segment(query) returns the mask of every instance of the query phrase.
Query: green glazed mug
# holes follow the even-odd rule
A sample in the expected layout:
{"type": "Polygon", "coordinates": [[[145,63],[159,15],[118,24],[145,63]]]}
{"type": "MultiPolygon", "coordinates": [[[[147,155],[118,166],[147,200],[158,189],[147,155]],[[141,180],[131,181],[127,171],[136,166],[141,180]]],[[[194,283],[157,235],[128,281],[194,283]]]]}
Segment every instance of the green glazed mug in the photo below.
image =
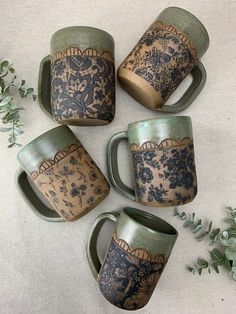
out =
{"type": "MultiPolygon", "coordinates": [[[[60,217],[67,221],[73,221],[78,219],[97,206],[109,193],[109,185],[105,177],[90,156],[81,143],[67,126],[59,126],[44,133],[22,148],[18,154],[17,158],[21,166],[33,183],[41,193],[40,194],[45,198],[60,217]]],[[[30,194],[24,191],[22,191],[25,198],[30,197],[29,202],[32,205],[40,206],[41,202],[23,176],[22,172],[20,172],[17,181],[20,185],[24,179],[24,184],[20,186],[21,191],[23,186],[30,189],[30,194]]],[[[44,220],[53,221],[54,218],[58,221],[58,217],[53,217],[48,215],[46,210],[44,214],[48,217],[44,220]]],[[[39,212],[39,217],[43,215],[41,209],[34,208],[33,210],[39,212]]]]}
{"type": "Polygon", "coordinates": [[[168,112],[179,112],[187,108],[194,100],[198,95],[204,86],[206,81],[206,72],[204,67],[200,60],[208,48],[209,44],[209,36],[203,24],[193,15],[189,12],[181,8],[175,7],[169,7],[162,11],[158,17],[144,34],[137,44],[120,66],[118,70],[118,78],[123,88],[133,97],[139,102],[153,110],[168,112]],[[193,80],[190,86],[181,98],[175,104],[167,105],[165,103],[184,79],[191,72],[193,80]]]}
{"type": "Polygon", "coordinates": [[[135,122],[128,125],[128,130],[114,135],[110,139],[107,150],[108,171],[111,183],[119,193],[135,201],[147,206],[156,207],[165,207],[182,205],[191,202],[197,194],[197,181],[195,165],[191,117],[185,116],[172,116],[135,122]],[[128,140],[130,149],[132,155],[135,179],[135,191],[126,186],[122,181],[119,174],[117,155],[118,145],[122,139],[128,140]]]}
{"type": "Polygon", "coordinates": [[[115,80],[114,57],[114,41],[111,35],[104,31],[96,28],[84,26],[72,26],[60,30],[53,34],[51,41],[51,55],[46,57],[41,61],[39,74],[38,91],[39,103],[44,112],[53,117],[58,123],[69,125],[100,125],[109,123],[113,120],[115,113],[115,80]]]}
{"type": "Polygon", "coordinates": [[[104,296],[109,302],[118,307],[127,310],[136,310],[145,306],[149,300],[162,273],[165,267],[174,245],[178,236],[176,229],[163,220],[147,212],[134,208],[124,208],[121,213],[111,212],[101,214],[95,221],[91,229],[87,245],[87,257],[92,272],[99,285],[101,291],[104,296]],[[103,262],[100,262],[97,251],[97,239],[101,228],[106,220],[110,220],[116,223],[116,227],[103,262]]]}

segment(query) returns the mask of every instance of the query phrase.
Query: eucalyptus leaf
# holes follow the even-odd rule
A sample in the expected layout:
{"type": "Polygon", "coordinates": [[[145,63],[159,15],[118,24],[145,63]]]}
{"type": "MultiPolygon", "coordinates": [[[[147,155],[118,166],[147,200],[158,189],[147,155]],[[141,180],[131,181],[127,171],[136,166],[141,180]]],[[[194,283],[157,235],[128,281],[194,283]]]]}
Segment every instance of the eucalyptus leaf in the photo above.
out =
{"type": "Polygon", "coordinates": [[[14,97],[13,100],[13,91],[18,90],[19,94],[22,98],[26,98],[28,95],[32,95],[33,100],[36,100],[36,94],[35,90],[31,87],[27,87],[25,80],[21,80],[20,85],[18,82],[18,86],[15,84],[16,78],[14,66],[7,60],[0,60],[0,118],[3,125],[6,125],[6,127],[0,127],[0,132],[9,132],[9,137],[8,139],[9,143],[8,147],[20,146],[21,144],[17,142],[17,136],[22,134],[24,132],[21,128],[22,124],[20,122],[21,117],[20,114],[24,108],[18,105],[14,97]]]}
{"type": "Polygon", "coordinates": [[[8,132],[13,128],[10,127],[0,127],[0,132],[8,132]]]}
{"type": "Polygon", "coordinates": [[[235,260],[236,258],[236,250],[230,247],[227,247],[225,250],[225,256],[230,260],[235,260]]]}

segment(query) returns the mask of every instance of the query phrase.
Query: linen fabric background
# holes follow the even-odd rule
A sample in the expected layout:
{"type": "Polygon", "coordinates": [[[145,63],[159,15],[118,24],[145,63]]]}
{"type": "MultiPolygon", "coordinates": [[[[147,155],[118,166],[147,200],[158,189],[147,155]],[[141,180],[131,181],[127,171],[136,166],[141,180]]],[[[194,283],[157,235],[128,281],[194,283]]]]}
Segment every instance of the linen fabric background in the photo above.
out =
{"type": "MultiPolygon", "coordinates": [[[[179,237],[166,268],[148,305],[138,312],[148,314],[196,314],[200,313],[217,314],[233,314],[236,308],[236,284],[222,268],[219,275],[204,273],[200,278],[187,272],[185,265],[194,263],[198,257],[209,257],[207,241],[196,243],[190,231],[182,228],[182,222],[172,216],[173,210],[143,207],[135,204],[121,196],[112,188],[108,198],[91,212],[76,222],[52,224],[42,221],[34,215],[17,190],[14,177],[18,166],[16,159],[17,149],[7,149],[7,134],[3,132],[0,136],[1,153],[0,158],[0,206],[1,210],[0,229],[0,313],[5,314],[35,313],[40,314],[115,314],[121,312],[106,301],[101,294],[88,266],[85,247],[89,230],[96,217],[104,211],[120,210],[123,206],[135,206],[157,215],[166,220],[178,229],[179,237]]],[[[192,203],[180,208],[188,212],[196,212],[197,216],[207,221],[213,218],[214,226],[222,226],[226,213],[225,206],[236,206],[236,97],[235,78],[236,60],[235,56],[236,44],[236,0],[169,1],[139,0],[127,1],[123,0],[75,1],[70,0],[50,1],[11,0],[1,2],[1,42],[0,59],[9,59],[14,63],[19,79],[24,78],[28,85],[36,87],[40,60],[51,51],[49,45],[51,35],[58,29],[72,25],[87,25],[101,28],[113,35],[115,42],[116,69],[124,59],[145,31],[163,9],[169,6],[181,6],[194,14],[205,24],[210,36],[210,47],[202,59],[207,71],[208,77],[205,87],[191,106],[181,114],[192,116],[199,190],[196,198],[192,203]]],[[[115,133],[126,129],[129,122],[163,116],[163,114],[153,112],[139,104],[124,92],[117,83],[116,103],[117,107],[115,120],[109,125],[94,127],[70,127],[107,177],[106,158],[106,148],[109,138],[115,133]]],[[[25,132],[19,139],[20,143],[25,144],[40,134],[57,125],[42,112],[37,103],[30,100],[24,102],[19,99],[19,103],[26,106],[22,114],[25,132]]],[[[119,148],[121,174],[127,184],[132,185],[133,180],[129,156],[125,142],[119,148]]],[[[108,224],[103,229],[99,242],[99,249],[102,259],[111,236],[112,224],[108,224]]],[[[191,81],[189,76],[168,102],[172,102],[180,96],[191,81]]]]}

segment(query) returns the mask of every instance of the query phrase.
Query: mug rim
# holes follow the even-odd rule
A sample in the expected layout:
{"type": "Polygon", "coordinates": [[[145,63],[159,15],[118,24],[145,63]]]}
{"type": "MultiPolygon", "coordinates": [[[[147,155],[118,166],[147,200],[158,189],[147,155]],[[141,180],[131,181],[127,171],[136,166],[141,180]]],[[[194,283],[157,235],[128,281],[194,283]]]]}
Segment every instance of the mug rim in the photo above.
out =
{"type": "Polygon", "coordinates": [[[196,21],[204,31],[205,32],[208,44],[209,47],[210,39],[210,38],[207,30],[203,23],[201,22],[199,18],[197,18],[194,14],[187,10],[183,8],[176,6],[170,6],[163,10],[160,14],[169,9],[176,9],[183,12],[188,15],[196,21]]]}
{"type": "Polygon", "coordinates": [[[161,235],[167,237],[178,237],[178,231],[170,224],[164,220],[159,217],[152,214],[148,212],[141,210],[137,208],[131,207],[126,207],[122,209],[122,213],[123,213],[134,223],[140,227],[152,233],[157,235],[161,235]],[[131,215],[133,214],[137,214],[142,216],[155,222],[158,224],[162,223],[163,225],[164,223],[165,228],[171,230],[170,232],[165,232],[158,230],[158,227],[156,230],[141,223],[131,215]]]}
{"type": "Polygon", "coordinates": [[[56,127],[55,127],[41,134],[35,138],[25,145],[20,150],[17,154],[17,160],[20,161],[21,159],[21,155],[25,153],[31,145],[44,137],[48,134],[52,132],[50,131],[60,128],[68,129],[69,128],[65,125],[61,125],[56,127]]]}
{"type": "Polygon", "coordinates": [[[76,30],[76,29],[93,30],[102,33],[107,36],[112,40],[112,41],[114,45],[114,39],[112,35],[106,31],[100,28],[95,27],[91,26],[81,25],[73,25],[69,26],[61,28],[53,33],[51,37],[51,42],[53,38],[59,34],[57,33],[63,33],[63,31],[71,30],[72,29],[76,30]]]}
{"type": "Polygon", "coordinates": [[[157,122],[159,121],[163,122],[170,120],[186,120],[190,122],[191,122],[191,117],[186,115],[182,115],[180,116],[168,116],[155,118],[147,119],[142,120],[129,123],[128,125],[128,129],[129,129],[138,125],[138,124],[147,123],[151,123],[155,121],[157,122]]]}

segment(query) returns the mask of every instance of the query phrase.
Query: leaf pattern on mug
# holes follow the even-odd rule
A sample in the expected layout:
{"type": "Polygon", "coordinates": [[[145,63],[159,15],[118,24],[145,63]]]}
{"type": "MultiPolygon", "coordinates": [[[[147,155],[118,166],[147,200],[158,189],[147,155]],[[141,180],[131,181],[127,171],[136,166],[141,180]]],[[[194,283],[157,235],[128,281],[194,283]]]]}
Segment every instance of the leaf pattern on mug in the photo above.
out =
{"type": "Polygon", "coordinates": [[[186,34],[178,32],[177,29],[170,25],[165,24],[160,21],[155,21],[150,27],[143,36],[122,64],[121,67],[132,71],[140,77],[147,81],[160,95],[164,103],[167,100],[182,81],[192,70],[197,60],[196,50],[194,49],[190,40],[186,34]]]}
{"type": "Polygon", "coordinates": [[[100,273],[98,280],[100,288],[103,294],[107,299],[109,301],[116,306],[128,310],[135,310],[141,308],[146,305],[150,298],[165,266],[169,256],[157,255],[153,257],[144,249],[137,249],[133,250],[123,239],[117,239],[116,233],[114,233],[102,267],[100,273]]]}
{"type": "Polygon", "coordinates": [[[186,138],[181,141],[177,141],[169,139],[163,141],[164,145],[162,144],[158,145],[153,142],[148,142],[139,147],[135,144],[131,145],[131,149],[133,156],[134,167],[135,171],[136,189],[136,194],[138,201],[149,204],[158,204],[161,206],[171,206],[184,204],[190,202],[197,195],[197,182],[194,158],[194,149],[192,139],[186,138]]]}
{"type": "Polygon", "coordinates": [[[102,201],[109,191],[109,185],[105,178],[82,145],[78,143],[79,144],[72,144],[68,149],[57,153],[52,160],[47,160],[43,162],[38,171],[34,171],[31,175],[33,181],[46,197],[55,210],[63,217],[67,220],[72,220],[93,208],[97,204],[102,201]]]}
{"type": "Polygon", "coordinates": [[[78,118],[105,120],[110,123],[113,120],[115,112],[115,73],[114,64],[111,58],[105,58],[94,49],[89,49],[88,53],[76,48],[71,48],[64,54],[59,59],[53,60],[51,69],[52,73],[51,96],[52,109],[54,118],[58,121],[65,119],[73,119],[78,118]]]}

